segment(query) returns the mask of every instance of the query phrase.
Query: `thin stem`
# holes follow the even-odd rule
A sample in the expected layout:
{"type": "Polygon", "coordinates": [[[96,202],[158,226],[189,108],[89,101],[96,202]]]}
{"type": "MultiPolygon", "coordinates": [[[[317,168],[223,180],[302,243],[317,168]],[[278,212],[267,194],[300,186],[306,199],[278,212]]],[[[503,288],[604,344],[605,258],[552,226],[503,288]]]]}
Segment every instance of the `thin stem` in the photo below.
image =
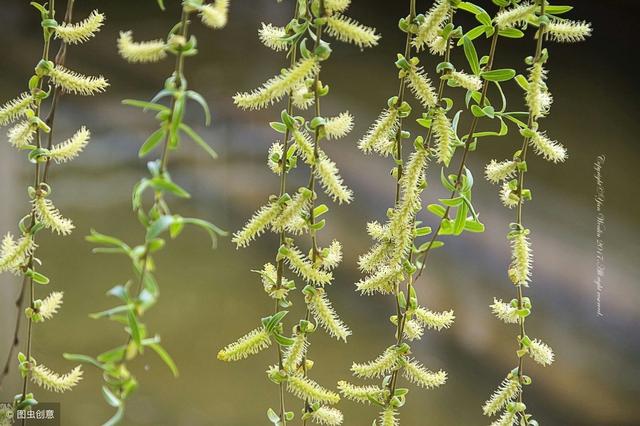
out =
{"type": "MultiPolygon", "coordinates": [[[[458,169],[455,187],[449,198],[454,198],[459,191],[462,180],[460,177],[464,171],[471,145],[473,141],[473,136],[477,128],[479,118],[474,116],[465,140],[463,154],[458,169]]],[[[443,215],[431,237],[429,244],[425,250],[421,255],[421,264],[415,279],[416,282],[420,277],[425,269],[427,263],[427,259],[432,247],[442,228],[443,221],[448,217],[451,207],[447,206],[443,215]]],[[[498,30],[494,26],[494,33],[492,37],[488,63],[483,71],[490,71],[493,66],[499,34],[498,30]]],[[[484,80],[481,92],[481,96],[479,101],[479,105],[483,105],[486,99],[490,81],[484,80]]]]}
{"type": "MultiPolygon", "coordinates": [[[[313,228],[315,221],[315,203],[316,169],[319,158],[320,126],[315,129],[313,143],[314,153],[313,162],[310,168],[310,179],[308,187],[312,194],[309,208],[310,212],[310,227],[311,243],[312,247],[311,252],[311,261],[314,266],[316,264],[319,251],[318,249],[316,232],[313,228]]],[[[319,92],[321,88],[320,73],[319,71],[314,78],[314,91],[315,117],[321,117],[320,98],[319,92]]],[[[317,25],[314,50],[319,47],[323,33],[323,25],[317,25]]],[[[324,0],[319,0],[319,18],[324,17],[325,13],[324,0]]],[[[309,412],[311,408],[309,400],[305,399],[303,408],[305,412],[309,412]]],[[[304,377],[307,375],[306,362],[306,353],[302,360],[303,370],[304,377]]],[[[309,321],[311,314],[309,306],[306,305],[305,319],[309,321]]],[[[306,418],[303,422],[303,426],[307,425],[306,418]]]]}
{"type": "MultiPolygon", "coordinates": [[[[45,122],[52,130],[48,133],[47,142],[47,149],[51,149],[53,142],[53,137],[54,133],[52,125],[55,119],[56,110],[59,99],[62,95],[62,92],[60,88],[56,86],[53,92],[53,96],[50,109],[45,122]]],[[[56,55],[54,61],[56,65],[64,66],[66,61],[67,45],[66,43],[62,42],[56,55]]],[[[64,22],[71,22],[73,17],[73,8],[75,0],[68,0],[67,7],[64,19],[64,22]]],[[[51,159],[47,158],[44,169],[43,177],[42,179],[45,184],[47,181],[51,163],[51,159]]]]}
{"type": "MultiPolygon", "coordinates": [[[[184,55],[182,49],[177,53],[174,74],[174,82],[176,89],[182,89],[185,83],[184,72],[184,55]]],[[[161,173],[165,173],[168,166],[170,147],[170,132],[167,132],[167,136],[165,138],[161,158],[161,165],[160,169],[161,173]]],[[[183,7],[180,25],[180,35],[184,40],[188,40],[189,34],[189,28],[190,22],[189,18],[191,13],[183,7]]],[[[171,101],[172,122],[174,118],[175,106],[175,97],[171,101]]]]}
{"type": "MultiPolygon", "coordinates": [[[[150,242],[145,240],[144,249],[142,256],[142,262],[136,288],[136,298],[139,298],[144,288],[144,284],[148,273],[150,242]]],[[[180,50],[176,56],[176,61],[174,71],[175,84],[176,88],[182,88],[185,80],[183,75],[184,65],[184,55],[180,50]]],[[[180,28],[180,36],[186,40],[189,35],[189,19],[190,13],[183,8],[181,17],[180,28]]],[[[166,173],[170,151],[169,148],[170,142],[168,134],[164,141],[161,159],[161,173],[166,173]]],[[[132,335],[128,335],[123,354],[119,361],[120,365],[126,364],[127,352],[126,348],[130,345],[133,339],[132,335]]],[[[160,193],[156,192],[152,209],[159,207],[164,210],[164,201],[160,193]]],[[[174,111],[175,101],[175,97],[171,104],[171,110],[174,111]]],[[[172,112],[171,121],[171,126],[176,118],[172,112]]]]}
{"type": "MultiPolygon", "coordinates": [[[[32,344],[33,336],[33,319],[28,317],[27,322],[26,353],[27,363],[31,363],[32,344]]],[[[49,61],[51,46],[52,30],[48,28],[43,28],[44,43],[43,47],[42,60],[49,61]]],[[[19,300],[21,305],[25,289],[24,286],[28,281],[30,300],[30,307],[34,309],[35,295],[35,288],[33,278],[25,276],[19,300]]],[[[34,188],[39,192],[41,184],[41,170],[40,163],[36,162],[34,169],[34,188]]],[[[28,387],[29,371],[24,376],[22,386],[22,392],[20,398],[20,402],[24,401],[26,397],[28,387]]],[[[49,4],[48,15],[49,19],[55,19],[55,0],[51,0],[49,4]]],[[[26,267],[25,272],[30,269],[33,270],[34,264],[35,250],[29,256],[26,267]]],[[[42,99],[36,100],[36,116],[40,117],[42,112],[42,99]]],[[[35,222],[35,211],[32,207],[31,213],[30,224],[28,232],[32,232],[35,222]]],[[[41,131],[38,127],[36,134],[36,144],[39,149],[41,146],[41,131]]],[[[45,82],[41,78],[38,85],[38,90],[42,90],[45,82]]],[[[67,11],[73,7],[73,2],[67,3],[67,11]]],[[[21,421],[23,426],[26,424],[26,418],[21,421]]],[[[21,306],[18,310],[18,315],[22,314],[20,313],[21,306]]],[[[35,242],[35,235],[32,236],[35,242]]],[[[14,350],[12,346],[11,352],[14,350]]]]}
{"type": "MultiPolygon", "coordinates": [[[[398,128],[395,138],[395,158],[397,162],[396,173],[395,206],[399,205],[401,194],[401,179],[403,175],[403,153],[402,144],[403,118],[398,118],[398,128]]],[[[397,318],[396,335],[396,343],[398,347],[402,344],[402,325],[404,321],[404,316],[399,301],[399,293],[401,293],[400,282],[395,284],[394,292],[396,303],[396,314],[397,318]]],[[[398,107],[403,103],[406,87],[407,77],[406,72],[400,79],[398,94],[398,100],[396,104],[398,107]]],[[[409,62],[411,59],[413,34],[409,31],[407,31],[404,56],[409,62]]],[[[396,385],[398,374],[397,370],[392,373],[392,377],[389,386],[389,399],[392,398],[396,385]]],[[[410,0],[409,24],[411,24],[416,16],[416,0],[410,0]]]]}
{"type": "MultiPolygon", "coordinates": [[[[516,223],[519,230],[524,229],[522,216],[523,206],[523,199],[522,194],[524,189],[525,171],[522,169],[518,171],[518,182],[517,186],[519,195],[516,210],[516,223]]],[[[542,21],[537,32],[536,48],[533,62],[534,64],[542,60],[542,54],[545,26],[546,24],[542,21]]],[[[524,347],[523,339],[526,335],[525,326],[525,318],[520,316],[518,320],[519,332],[519,349],[523,351],[524,347]]],[[[522,143],[521,152],[519,161],[526,162],[527,155],[530,138],[525,136],[522,143]]],[[[521,385],[524,381],[524,357],[519,357],[518,362],[518,380],[521,385]]],[[[523,299],[524,297],[522,285],[516,285],[518,309],[523,309],[523,299]]],[[[530,112],[528,120],[528,128],[531,128],[536,123],[536,119],[530,112]]],[[[539,1],[540,8],[540,15],[544,17],[546,1],[539,1]]],[[[527,419],[526,410],[518,412],[522,421],[527,424],[527,419]]],[[[524,390],[521,386],[518,396],[518,401],[522,404],[524,390]]]]}
{"type": "Polygon", "coordinates": [[[13,338],[6,359],[2,372],[0,374],[0,389],[4,380],[10,371],[10,367],[13,361],[13,355],[20,342],[19,336],[21,320],[23,314],[22,309],[22,305],[24,298],[25,290],[27,282],[27,277],[24,275],[20,288],[20,292],[18,297],[15,302],[16,316],[13,338]]]}
{"type": "MultiPolygon", "coordinates": [[[[287,177],[288,173],[287,166],[287,155],[291,134],[288,125],[284,135],[283,144],[283,154],[280,163],[279,198],[285,195],[287,188],[287,177]]],[[[282,422],[283,426],[287,425],[286,412],[285,385],[282,381],[279,385],[279,416],[282,422]]],[[[278,259],[276,263],[276,288],[281,290],[282,286],[284,273],[284,259],[278,259]]],[[[290,52],[290,66],[293,67],[297,60],[297,45],[294,44],[290,52]]],[[[287,98],[287,106],[286,111],[289,116],[293,116],[293,98],[290,93],[287,98]]],[[[276,345],[279,369],[283,369],[283,353],[280,345],[276,345]]],[[[281,246],[285,244],[287,237],[286,229],[282,229],[279,235],[279,245],[281,246]]],[[[281,309],[279,300],[275,300],[274,314],[279,313],[281,309]]],[[[296,2],[294,10],[294,19],[298,19],[299,7],[299,3],[296,2]]]]}

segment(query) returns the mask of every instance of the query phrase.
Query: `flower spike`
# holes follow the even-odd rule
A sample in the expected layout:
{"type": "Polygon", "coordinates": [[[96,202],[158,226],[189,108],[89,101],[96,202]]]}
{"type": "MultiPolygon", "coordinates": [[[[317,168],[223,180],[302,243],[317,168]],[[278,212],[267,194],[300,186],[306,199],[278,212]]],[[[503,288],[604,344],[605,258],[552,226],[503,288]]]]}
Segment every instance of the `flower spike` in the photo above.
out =
{"type": "Polygon", "coordinates": [[[227,23],[228,18],[229,0],[214,0],[213,3],[205,5],[200,8],[200,16],[204,24],[215,29],[223,28],[227,23]]]}
{"type": "Polygon", "coordinates": [[[317,58],[313,56],[308,57],[310,58],[302,59],[291,68],[283,70],[282,73],[270,79],[259,88],[249,93],[239,93],[234,96],[234,100],[235,104],[244,109],[262,109],[275,102],[281,99],[306,79],[314,76],[320,71],[320,66],[317,58]]]}
{"type": "Polygon", "coordinates": [[[90,131],[86,127],[82,126],[71,138],[53,147],[52,148],[49,153],[49,157],[57,163],[64,163],[78,156],[83,149],[88,145],[90,137],[90,131]]]}
{"type": "Polygon", "coordinates": [[[100,13],[95,9],[86,19],[75,24],[64,23],[55,27],[55,37],[61,39],[68,44],[77,44],[85,42],[94,37],[103,25],[105,20],[104,14],[100,13]]]}
{"type": "Polygon", "coordinates": [[[101,76],[95,77],[82,75],[67,69],[60,65],[56,65],[52,70],[50,74],[51,79],[54,85],[63,89],[68,92],[80,95],[88,96],[104,92],[109,85],[109,84],[105,78],[101,76]]]}
{"type": "Polygon", "coordinates": [[[333,37],[341,41],[353,44],[361,48],[368,47],[372,47],[377,45],[380,38],[375,29],[370,27],[365,26],[348,17],[337,14],[327,17],[327,32],[333,37]]]}
{"type": "Polygon", "coordinates": [[[166,43],[162,40],[156,40],[141,42],[133,42],[132,31],[127,31],[125,32],[121,32],[118,41],[118,50],[122,58],[132,63],[146,63],[157,62],[167,57],[166,48],[166,43]]]}

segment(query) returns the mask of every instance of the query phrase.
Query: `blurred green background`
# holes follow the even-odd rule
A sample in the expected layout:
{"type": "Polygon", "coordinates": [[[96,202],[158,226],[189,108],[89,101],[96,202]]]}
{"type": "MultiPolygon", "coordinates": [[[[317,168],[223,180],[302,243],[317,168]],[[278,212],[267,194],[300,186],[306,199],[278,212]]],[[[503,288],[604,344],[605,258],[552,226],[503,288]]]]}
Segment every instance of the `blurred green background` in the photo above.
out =
{"type": "MultiPolygon", "coordinates": [[[[569,148],[568,163],[554,167],[537,158],[530,161],[528,179],[535,198],[524,210],[535,251],[535,278],[528,292],[536,308],[528,324],[530,335],[541,337],[555,349],[556,361],[549,369],[526,363],[535,383],[527,389],[527,404],[542,425],[640,425],[638,401],[640,386],[638,323],[640,316],[636,183],[638,119],[638,88],[632,39],[640,6],[635,1],[574,1],[573,17],[592,20],[596,32],[588,42],[576,45],[550,45],[549,83],[556,102],[544,127],[569,148]],[[607,156],[602,172],[606,194],[604,243],[605,271],[601,318],[597,315],[594,163],[598,154],[607,156]]],[[[118,58],[115,42],[119,30],[133,29],[137,40],[162,37],[178,17],[178,1],[169,0],[167,12],[160,12],[153,1],[84,1],[77,1],[77,17],[84,17],[95,7],[106,13],[109,21],[101,34],[84,47],[69,49],[68,67],[89,74],[105,74],[112,84],[108,94],[95,98],[63,97],[56,125],[59,137],[70,135],[83,123],[93,131],[93,142],[82,156],[69,165],[53,168],[52,183],[57,206],[78,226],[71,238],[42,237],[38,254],[52,283],[48,288],[66,292],[62,314],[35,329],[34,358],[62,372],[73,366],[62,358],[62,352],[96,354],[123,342],[122,330],[113,323],[88,319],[88,314],[112,306],[104,291],[129,278],[130,266],[124,258],[93,255],[83,238],[91,227],[136,243],[143,237],[129,206],[130,188],[146,171],[135,152],[156,125],[151,115],[120,105],[121,98],[150,99],[170,72],[173,64],[131,65],[118,58]]],[[[142,385],[129,403],[125,425],[230,426],[266,424],[265,409],[277,403],[276,389],[263,372],[274,359],[273,350],[229,366],[215,359],[218,349],[253,327],[272,309],[255,274],[249,272],[271,259],[278,243],[271,235],[239,251],[226,239],[212,252],[205,234],[189,229],[158,257],[161,302],[145,317],[152,333],[159,332],[182,372],[176,380],[152,352],[137,360],[133,367],[142,385]]],[[[436,252],[418,288],[420,300],[435,310],[454,308],[457,318],[454,328],[440,333],[429,332],[413,347],[417,357],[431,368],[448,370],[448,385],[433,391],[411,390],[401,424],[442,426],[487,424],[479,407],[515,363],[515,328],[493,319],[488,307],[494,296],[510,300],[514,291],[505,274],[509,253],[505,235],[513,214],[498,203],[496,189],[480,177],[488,159],[509,157],[520,139],[516,133],[500,140],[483,140],[469,162],[477,178],[476,203],[488,232],[446,240],[446,248],[436,252]]],[[[389,161],[360,154],[355,143],[397,89],[395,55],[405,42],[395,23],[406,14],[407,1],[354,1],[349,15],[383,32],[381,46],[367,51],[333,42],[334,54],[323,70],[323,79],[333,89],[322,105],[327,114],[349,109],[358,123],[349,138],[325,146],[357,196],[351,206],[332,207],[322,241],[338,238],[344,245],[345,259],[330,290],[335,307],[354,331],[348,345],[314,334],[310,355],[316,362],[312,375],[327,386],[349,376],[351,362],[372,359],[392,342],[393,328],[387,319],[394,309],[391,297],[358,297],[353,288],[360,276],[355,262],[370,242],[364,230],[367,220],[382,218],[394,195],[389,161]]],[[[175,212],[206,218],[233,232],[277,189],[277,180],[265,166],[266,151],[275,136],[266,123],[278,118],[280,106],[261,112],[242,113],[233,106],[231,97],[236,91],[253,89],[284,66],[286,60],[260,45],[256,32],[261,22],[287,23],[292,1],[232,0],[229,26],[215,33],[195,24],[201,54],[186,63],[190,85],[205,95],[215,113],[211,128],[196,127],[221,155],[214,163],[188,142],[171,160],[173,178],[192,193],[193,200],[173,203],[175,212]]],[[[42,48],[38,17],[27,1],[3,0],[0,15],[0,99],[2,103],[22,91],[42,48]]],[[[26,213],[31,167],[5,142],[0,150],[0,230],[16,232],[15,222],[26,213]]],[[[85,378],[74,391],[61,396],[38,390],[41,401],[62,401],[63,426],[98,425],[112,414],[100,395],[101,378],[97,370],[85,366],[85,378]]],[[[11,339],[19,281],[10,275],[0,277],[0,355],[3,360],[11,339]]],[[[500,42],[496,66],[524,68],[522,59],[534,49],[530,40],[500,42]]],[[[377,410],[345,401],[340,404],[349,426],[370,425],[377,410]]],[[[444,194],[438,181],[439,168],[431,166],[425,204],[444,194]]],[[[0,393],[0,401],[9,401],[18,390],[19,380],[15,367],[0,393]]],[[[519,88],[508,92],[515,109],[523,103],[519,88]]],[[[201,123],[200,110],[192,108],[190,123],[201,123]]],[[[436,60],[424,54],[423,62],[430,71],[436,60]]],[[[300,298],[290,317],[302,316],[300,298]]],[[[419,0],[419,9],[425,11],[432,2],[419,0]]],[[[304,175],[297,172],[294,184],[304,184],[304,175]]],[[[486,42],[479,42],[478,51],[487,52],[486,42]]],[[[298,410],[298,401],[290,398],[290,407],[298,410]]]]}

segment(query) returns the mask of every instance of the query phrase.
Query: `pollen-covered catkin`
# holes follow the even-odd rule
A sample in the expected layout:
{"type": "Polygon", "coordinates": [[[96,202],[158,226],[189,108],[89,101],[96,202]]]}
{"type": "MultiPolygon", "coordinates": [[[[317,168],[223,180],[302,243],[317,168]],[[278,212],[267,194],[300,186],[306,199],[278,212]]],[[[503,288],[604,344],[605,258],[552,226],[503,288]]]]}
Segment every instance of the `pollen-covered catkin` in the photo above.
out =
{"type": "Polygon", "coordinates": [[[251,92],[239,93],[234,96],[234,101],[236,105],[243,109],[262,109],[280,100],[306,79],[313,77],[319,72],[320,68],[319,62],[316,57],[312,56],[310,58],[302,59],[290,68],[282,71],[282,73],[270,79],[259,88],[251,92]]]}
{"type": "MultiPolygon", "coordinates": [[[[36,62],[33,75],[28,77],[28,90],[0,105],[0,126],[13,125],[6,134],[9,144],[24,154],[34,167],[30,186],[26,189],[30,202],[18,226],[20,234],[15,238],[11,232],[6,233],[0,245],[0,272],[10,272],[21,277],[22,286],[16,303],[19,315],[25,316],[27,334],[24,339],[24,352],[18,354],[17,361],[22,383],[9,411],[14,413],[25,408],[35,409],[40,399],[30,387],[30,382],[45,390],[60,393],[72,390],[82,379],[83,371],[78,365],[66,374],[60,374],[34,359],[33,353],[47,354],[45,342],[38,338],[37,325],[61,313],[63,292],[52,290],[41,300],[39,292],[46,288],[55,288],[56,282],[47,276],[47,257],[37,253],[36,236],[47,230],[62,236],[68,236],[75,228],[71,219],[63,216],[50,197],[53,191],[50,169],[53,165],[67,162],[76,158],[89,142],[89,132],[84,125],[70,139],[58,143],[56,129],[55,111],[61,107],[61,94],[87,96],[102,93],[110,86],[107,79],[101,76],[86,76],[65,67],[68,46],[82,44],[95,37],[105,22],[105,15],[96,10],[80,21],[71,22],[69,17],[74,15],[74,1],[68,1],[64,12],[65,20],[59,20],[53,2],[33,3],[38,12],[43,39],[42,53],[36,62]]],[[[14,340],[7,353],[7,365],[0,375],[0,385],[13,366],[14,352],[23,342],[18,333],[21,329],[19,316],[15,328],[14,340]]]]}
{"type": "Polygon", "coordinates": [[[133,39],[132,31],[119,32],[121,33],[118,39],[118,50],[122,58],[132,63],[147,63],[156,62],[167,57],[167,53],[166,50],[167,46],[164,40],[155,40],[140,42],[135,42],[133,39]]]}
{"type": "MultiPolygon", "coordinates": [[[[117,41],[119,55],[129,63],[152,63],[173,56],[173,66],[156,95],[149,96],[150,100],[125,99],[122,103],[128,108],[133,107],[145,111],[154,111],[156,126],[138,151],[139,158],[158,156],[146,160],[149,175],[141,177],[133,186],[131,197],[133,210],[141,226],[142,240],[131,246],[117,237],[92,231],[87,240],[98,246],[94,252],[123,254],[131,263],[132,276],[126,282],[140,285],[116,285],[108,294],[114,296],[117,304],[109,309],[90,315],[96,319],[105,318],[116,322],[123,327],[122,341],[94,357],[70,354],[69,358],[82,361],[93,360],[90,364],[98,368],[104,381],[103,394],[116,413],[104,424],[115,425],[121,423],[133,392],[138,388],[140,379],[134,375],[138,365],[142,365],[138,358],[150,354],[156,354],[175,378],[179,375],[178,365],[160,342],[160,337],[144,320],[148,311],[158,305],[160,280],[157,274],[158,253],[165,248],[169,241],[178,237],[186,226],[198,227],[207,233],[214,248],[218,238],[227,235],[226,231],[201,218],[185,217],[174,210],[169,202],[176,196],[184,199],[191,198],[187,190],[171,180],[170,157],[188,142],[193,142],[211,158],[216,159],[216,153],[186,120],[193,115],[189,111],[193,107],[204,110],[204,125],[209,127],[211,118],[210,109],[204,97],[190,83],[188,65],[199,50],[208,48],[193,33],[199,16],[205,25],[216,28],[225,26],[229,0],[176,2],[180,5],[179,21],[166,28],[166,35],[149,41],[135,42],[131,30],[121,32],[117,41]]],[[[271,331],[265,324],[219,352],[218,357],[226,361],[241,359],[270,345],[271,331]]],[[[55,161],[64,162],[78,154],[86,144],[90,133],[81,129],[68,141],[52,147],[48,155],[55,161]]],[[[92,92],[91,84],[97,87],[97,79],[78,77],[76,92],[92,92]]],[[[72,86],[74,77],[62,73],[58,78],[60,86],[72,86]]],[[[247,230],[246,239],[250,241],[261,229],[247,230]]],[[[167,2],[159,1],[158,5],[162,10],[167,2]]],[[[244,245],[248,241],[236,241],[244,245]]]]}
{"type": "Polygon", "coordinates": [[[492,312],[500,321],[517,326],[516,366],[484,405],[483,412],[488,416],[500,415],[490,426],[538,423],[524,397],[524,389],[534,381],[523,372],[527,355],[535,362],[543,366],[549,366],[554,360],[554,353],[550,346],[539,339],[528,337],[526,324],[531,317],[533,304],[530,298],[525,296],[525,290],[533,281],[533,253],[530,237],[531,230],[524,225],[524,203],[532,200],[531,189],[525,187],[525,175],[531,171],[534,157],[527,154],[531,151],[551,163],[562,163],[567,157],[567,150],[562,144],[548,137],[541,127],[541,122],[548,114],[553,99],[547,85],[548,72],[546,65],[551,52],[545,44],[550,41],[567,42],[581,41],[591,34],[591,25],[585,22],[571,21],[556,16],[558,10],[547,1],[537,0],[522,3],[499,13],[495,20],[500,29],[525,26],[532,23],[535,28],[534,34],[535,54],[526,58],[525,62],[528,66],[528,78],[520,76],[518,83],[525,91],[525,102],[528,109],[528,120],[518,123],[523,140],[511,158],[503,161],[491,160],[485,170],[486,178],[493,183],[500,184],[499,198],[505,206],[515,210],[515,219],[509,226],[507,237],[511,250],[511,257],[507,271],[508,278],[516,288],[515,297],[508,302],[495,298],[490,306],[492,312]]]}
{"type": "Polygon", "coordinates": [[[304,401],[300,423],[313,422],[320,425],[337,426],[343,423],[344,417],[338,409],[329,406],[337,403],[340,398],[338,394],[322,386],[308,376],[313,362],[305,357],[314,331],[323,330],[336,339],[345,341],[351,332],[335,310],[328,296],[329,285],[333,282],[333,272],[342,260],[342,244],[334,239],[328,247],[321,247],[318,235],[327,222],[323,217],[330,209],[319,201],[323,195],[337,203],[350,203],[355,195],[347,186],[335,161],[330,158],[321,145],[325,141],[334,141],[347,136],[354,126],[354,117],[347,110],[329,118],[323,115],[319,100],[329,93],[329,87],[321,78],[322,64],[330,58],[335,45],[325,40],[326,36],[364,48],[376,45],[380,37],[376,30],[361,24],[344,14],[351,0],[325,0],[320,2],[295,2],[294,18],[285,27],[263,22],[257,33],[262,44],[276,52],[285,52],[290,64],[255,90],[237,93],[233,98],[235,105],[244,110],[264,109],[287,98],[286,108],[280,111],[280,120],[269,124],[280,136],[269,148],[267,165],[279,178],[279,192],[271,196],[268,204],[259,210],[233,238],[238,247],[245,247],[255,238],[268,230],[274,232],[280,241],[274,264],[268,263],[260,272],[264,289],[271,299],[276,299],[276,312],[262,319],[263,325],[277,346],[278,363],[268,367],[268,378],[280,387],[278,410],[268,409],[269,422],[285,424],[295,418],[294,411],[289,410],[285,390],[304,401]],[[305,315],[291,328],[284,325],[290,318],[289,308],[297,301],[294,280],[287,277],[292,273],[301,278],[305,315]],[[294,190],[288,178],[292,170],[299,167],[308,171],[308,185],[294,190]],[[304,114],[313,105],[313,113],[304,114]],[[301,237],[307,237],[308,241],[300,242],[301,237]],[[292,329],[291,338],[286,332],[292,329]]]}

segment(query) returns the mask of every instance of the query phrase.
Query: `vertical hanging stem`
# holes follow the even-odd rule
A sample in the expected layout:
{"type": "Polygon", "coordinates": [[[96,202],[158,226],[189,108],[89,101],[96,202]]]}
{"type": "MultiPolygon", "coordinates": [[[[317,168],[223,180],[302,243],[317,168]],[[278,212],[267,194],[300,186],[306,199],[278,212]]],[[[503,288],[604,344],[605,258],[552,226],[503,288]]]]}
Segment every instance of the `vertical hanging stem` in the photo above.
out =
{"type": "MultiPolygon", "coordinates": [[[[291,134],[289,127],[287,125],[283,140],[283,155],[280,161],[281,172],[279,184],[279,198],[283,197],[287,190],[287,155],[291,134]]],[[[279,385],[279,413],[283,426],[287,425],[286,412],[285,385],[282,381],[279,385]]],[[[276,289],[282,288],[284,272],[284,258],[279,258],[276,264],[276,289]]],[[[297,60],[297,46],[295,43],[289,52],[290,60],[290,67],[294,66],[297,60]]],[[[287,106],[286,111],[289,116],[293,116],[293,98],[290,93],[287,98],[287,106]]],[[[276,345],[279,369],[283,369],[283,355],[281,345],[276,345]]],[[[281,246],[285,244],[287,237],[286,229],[283,228],[279,235],[279,245],[281,246]]],[[[280,313],[280,307],[279,300],[275,300],[274,314],[280,313]]],[[[294,11],[294,19],[298,19],[299,7],[297,0],[294,11]]]]}
{"type": "MultiPolygon", "coordinates": [[[[523,210],[523,199],[522,195],[524,188],[525,170],[519,170],[517,187],[519,196],[516,208],[516,222],[517,226],[520,230],[524,229],[522,216],[523,210]]],[[[533,63],[539,62],[542,57],[542,53],[545,28],[546,24],[542,21],[536,34],[536,48],[533,63]]],[[[526,334],[525,327],[525,318],[520,316],[518,320],[519,332],[519,349],[523,351],[524,347],[523,340],[526,334]]],[[[522,143],[520,159],[521,162],[526,162],[527,155],[530,138],[525,136],[522,143]]],[[[518,360],[518,369],[517,373],[519,383],[522,384],[524,380],[524,357],[520,356],[518,360]]],[[[516,285],[516,294],[518,309],[523,309],[523,299],[524,297],[522,285],[516,285]]],[[[540,15],[544,16],[545,12],[546,0],[539,1],[540,7],[540,15]]],[[[530,128],[535,124],[536,119],[530,112],[527,127],[530,128]]],[[[523,393],[524,389],[521,386],[518,396],[518,401],[523,404],[523,393]]],[[[526,424],[526,409],[519,412],[521,418],[526,424]]]]}
{"type": "MultiPolygon", "coordinates": [[[[319,149],[320,133],[321,125],[314,130],[313,150],[313,162],[310,168],[310,174],[308,188],[312,194],[310,204],[310,216],[309,220],[310,224],[311,246],[311,262],[315,265],[317,260],[318,252],[318,248],[316,232],[313,228],[315,221],[315,196],[316,179],[315,175],[318,159],[319,161],[319,149]]],[[[314,97],[315,117],[321,117],[320,96],[319,92],[321,88],[320,73],[319,71],[315,77],[313,85],[314,89],[314,97]]],[[[323,35],[323,25],[317,25],[315,36],[316,34],[314,49],[317,49],[320,45],[321,39],[323,35]]],[[[319,14],[322,18],[325,14],[324,0],[319,0],[319,14]]],[[[303,375],[307,375],[306,361],[307,357],[306,354],[302,360],[303,375]]],[[[308,399],[304,400],[304,412],[308,412],[311,408],[308,399]]],[[[309,322],[311,314],[308,304],[305,313],[305,320],[309,322]]],[[[303,426],[307,426],[307,419],[303,419],[303,426]]]]}
{"type": "MultiPolygon", "coordinates": [[[[51,28],[43,28],[44,45],[41,60],[48,61],[50,56],[52,32],[51,28]]],[[[33,320],[29,317],[27,321],[26,354],[27,362],[31,362],[33,331],[33,320]]],[[[29,286],[30,307],[33,308],[35,300],[35,288],[33,278],[25,276],[21,292],[21,296],[18,303],[22,306],[22,297],[25,292],[24,288],[25,284],[29,286]]],[[[41,179],[41,169],[40,162],[36,161],[34,168],[34,187],[36,191],[40,191],[41,184],[44,183],[41,179]]],[[[29,373],[25,372],[23,380],[20,402],[24,401],[26,397],[28,387],[29,373]]],[[[55,0],[51,0],[49,4],[48,15],[48,19],[55,19],[55,0]]],[[[35,253],[31,253],[27,262],[25,272],[30,269],[33,270],[35,253]]],[[[42,110],[42,99],[36,100],[36,116],[40,117],[42,110]]],[[[35,209],[32,208],[29,229],[31,233],[35,224],[35,209]]],[[[36,144],[39,149],[42,145],[41,136],[41,131],[38,127],[36,134],[36,144]]],[[[73,1],[67,2],[67,14],[71,14],[70,10],[73,8],[73,1]]],[[[38,86],[38,90],[42,90],[44,86],[44,82],[41,78],[38,86]]],[[[24,426],[27,420],[23,418],[22,425],[24,426]]],[[[13,339],[15,344],[17,339],[13,339]]],[[[19,311],[18,315],[22,314],[19,311]]]]}
{"type": "MultiPolygon", "coordinates": [[[[473,136],[477,128],[479,118],[474,116],[465,140],[463,154],[458,169],[455,187],[451,193],[450,198],[454,198],[458,192],[462,181],[460,177],[464,171],[471,145],[473,141],[473,136]]],[[[434,242],[439,235],[444,219],[447,218],[452,207],[446,205],[445,212],[433,233],[427,248],[421,255],[421,265],[414,280],[418,280],[424,271],[427,263],[427,259],[434,242]]],[[[492,37],[489,58],[484,71],[490,71],[493,66],[499,34],[498,29],[494,27],[494,33],[492,37]]],[[[490,82],[484,79],[479,104],[482,105],[486,99],[490,82]]]]}

